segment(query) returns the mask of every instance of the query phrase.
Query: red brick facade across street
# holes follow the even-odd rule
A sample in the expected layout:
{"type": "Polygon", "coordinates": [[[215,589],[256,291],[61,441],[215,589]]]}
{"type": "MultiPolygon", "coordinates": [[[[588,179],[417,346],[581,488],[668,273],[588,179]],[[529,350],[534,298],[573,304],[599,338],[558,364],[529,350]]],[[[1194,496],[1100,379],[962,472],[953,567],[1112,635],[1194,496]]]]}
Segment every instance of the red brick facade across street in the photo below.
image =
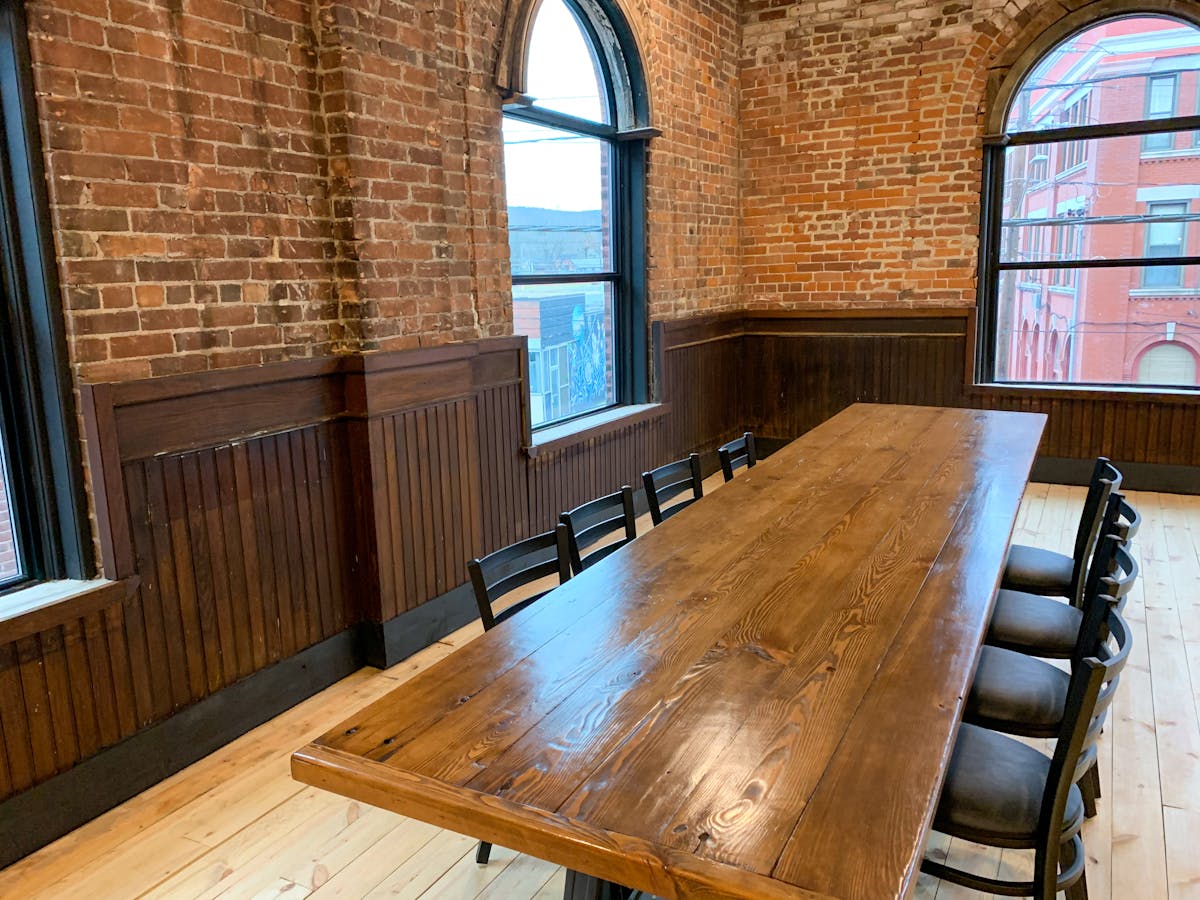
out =
{"type": "MultiPolygon", "coordinates": [[[[1200,254],[1200,223],[1162,218],[1200,213],[1200,133],[1190,131],[1152,136],[1127,136],[1019,146],[1009,149],[1005,170],[1005,219],[1029,222],[1048,220],[1059,223],[1051,226],[1025,225],[1005,231],[1003,259],[1035,261],[1200,254]]],[[[1007,273],[1000,284],[1000,375],[1013,380],[1196,385],[1200,352],[1200,267],[1173,266],[1160,268],[1030,270],[1007,273]]],[[[1010,116],[1036,128],[1067,124],[1105,124],[1157,117],[1191,115],[1200,110],[1197,64],[1200,30],[1162,18],[1137,17],[1104,23],[1067,42],[1048,63],[1043,81],[1065,86],[1019,93],[1010,116]]]]}

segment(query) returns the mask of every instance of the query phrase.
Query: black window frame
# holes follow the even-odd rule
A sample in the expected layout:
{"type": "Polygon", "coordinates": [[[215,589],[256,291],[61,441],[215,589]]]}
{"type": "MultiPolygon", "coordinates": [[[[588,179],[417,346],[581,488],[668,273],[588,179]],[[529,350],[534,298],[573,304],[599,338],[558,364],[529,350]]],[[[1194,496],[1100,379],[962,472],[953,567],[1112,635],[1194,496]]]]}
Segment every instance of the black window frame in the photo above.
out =
{"type": "Polygon", "coordinates": [[[95,576],[95,561],[82,478],[81,446],[76,425],[76,412],[52,233],[24,11],[20,0],[0,0],[0,128],[4,142],[0,157],[0,363],[4,380],[0,392],[0,422],[9,458],[12,517],[22,575],[0,586],[2,595],[42,582],[67,578],[84,579],[95,576]]]}
{"type": "Polygon", "coordinates": [[[517,97],[503,105],[502,116],[595,139],[607,145],[611,167],[610,176],[611,220],[610,224],[611,264],[609,271],[511,276],[511,286],[608,282],[612,285],[614,326],[614,403],[532,426],[534,433],[623,406],[639,404],[648,401],[647,301],[646,292],[646,164],[649,141],[659,133],[636,122],[620,123],[620,111],[627,108],[643,119],[647,102],[647,91],[635,45],[619,11],[600,0],[563,0],[581,27],[598,66],[598,80],[610,123],[601,123],[536,106],[536,99],[517,97]],[[595,19],[602,19],[606,33],[615,35],[625,71],[618,76],[613,70],[595,19]],[[625,98],[617,95],[622,86],[629,93],[625,98]]]}
{"type": "MultiPolygon", "coordinates": [[[[977,273],[977,319],[974,380],[977,384],[999,386],[1038,386],[1042,384],[1012,377],[1000,379],[997,373],[999,326],[999,293],[1003,273],[1013,271],[1017,273],[1064,269],[1076,270],[1114,268],[1200,265],[1200,256],[1188,255],[1167,258],[1140,256],[1093,259],[1048,260],[1041,262],[1022,260],[1002,261],[1005,165],[1008,148],[1045,143],[1055,146],[1058,154],[1074,143],[1103,138],[1135,136],[1141,138],[1154,133],[1200,130],[1200,108],[1195,115],[1101,124],[1064,126],[1007,133],[1003,125],[983,139],[983,163],[980,220],[980,248],[977,273]]],[[[1200,22],[1174,11],[1132,10],[1083,20],[1046,47],[1046,51],[1030,58],[1013,80],[1018,89],[1007,98],[1010,104],[1021,97],[1019,88],[1047,54],[1077,35],[1103,23],[1124,18],[1151,16],[1166,18],[1200,29],[1200,22]]],[[[1131,390],[1147,390],[1136,385],[1114,382],[1068,382],[1050,384],[1057,389],[1121,388],[1131,390]]],[[[1013,107],[1007,105],[999,121],[1006,123],[1013,107]]],[[[1188,391],[1186,385],[1170,389],[1188,391]]],[[[1075,166],[1062,172],[1073,174],[1075,166]]],[[[1049,218],[1047,228],[1056,221],[1049,218]]],[[[1199,216],[1190,212],[1189,219],[1199,216]]]]}

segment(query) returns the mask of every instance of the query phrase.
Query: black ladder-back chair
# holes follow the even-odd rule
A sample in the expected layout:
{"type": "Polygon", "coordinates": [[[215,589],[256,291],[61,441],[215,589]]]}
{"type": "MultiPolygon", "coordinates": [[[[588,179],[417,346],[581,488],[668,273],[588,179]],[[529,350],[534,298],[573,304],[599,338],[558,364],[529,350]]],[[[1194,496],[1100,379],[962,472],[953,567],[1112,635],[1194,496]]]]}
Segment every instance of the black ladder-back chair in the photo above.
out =
{"type": "Polygon", "coordinates": [[[1067,597],[1074,605],[1078,605],[1082,594],[1086,563],[1091,555],[1098,536],[1109,493],[1120,489],[1122,474],[1105,457],[1099,457],[1090,480],[1074,543],[1074,553],[1070,556],[1027,545],[1015,544],[1011,547],[1000,587],[1042,595],[1067,597]]]}
{"type": "Polygon", "coordinates": [[[1130,631],[1113,604],[1108,605],[1103,627],[1117,647],[1113,651],[1105,641],[1100,654],[1084,659],[1071,675],[1065,710],[1052,758],[1010,737],[965,722],[960,728],[932,827],[945,834],[1000,848],[1035,850],[1034,879],[1029,882],[1011,882],[959,870],[927,857],[920,868],[930,875],[986,893],[1053,900],[1062,889],[1070,900],[1086,900],[1085,856],[1080,831],[1084,818],[1084,803],[1076,783],[1085,775],[1130,650],[1130,631]]]}
{"type": "Polygon", "coordinates": [[[755,439],[752,432],[745,432],[741,437],[726,443],[718,449],[718,456],[725,482],[729,483],[733,479],[735,469],[742,467],[753,468],[757,462],[755,439]]]}
{"type": "MultiPolygon", "coordinates": [[[[1036,738],[1052,738],[1058,735],[1063,719],[1071,675],[1042,659],[999,647],[986,646],[982,649],[974,680],[964,705],[963,721],[1004,733],[1036,738]]],[[[1118,535],[1108,535],[1100,542],[1094,563],[1108,573],[1096,580],[1087,595],[1075,646],[1070,656],[1072,673],[1087,658],[1099,653],[1107,636],[1103,625],[1110,605],[1120,610],[1137,577],[1137,566],[1118,535]]],[[[1093,754],[1082,769],[1084,776],[1079,785],[1088,818],[1096,814],[1095,804],[1100,795],[1097,758],[1093,754]]]]}
{"type": "Polygon", "coordinates": [[[666,519],[682,510],[703,496],[703,481],[698,454],[692,453],[687,458],[670,463],[643,474],[645,493],[654,525],[659,525],[666,519]],[[691,497],[684,499],[664,508],[664,503],[689,490],[693,493],[691,497]]]}
{"type": "MultiPolygon", "coordinates": [[[[1053,598],[1009,589],[998,591],[986,639],[987,644],[1039,657],[1070,659],[1075,649],[1083,614],[1082,609],[1053,598]]],[[[1109,496],[1098,539],[1087,570],[1083,598],[1096,596],[1101,576],[1114,574],[1116,565],[1136,576],[1137,566],[1126,545],[1118,548],[1115,558],[1105,564],[1098,559],[1106,535],[1116,535],[1126,544],[1135,537],[1140,527],[1141,517],[1120,493],[1112,492],[1109,496]]]]}
{"type": "Polygon", "coordinates": [[[581,505],[561,515],[561,521],[566,526],[569,557],[573,574],[577,574],[636,538],[636,517],[632,487],[626,485],[613,493],[581,505]],[[624,537],[601,546],[586,555],[581,555],[581,549],[595,545],[598,541],[623,530],[624,537]]]}
{"type": "MultiPolygon", "coordinates": [[[[529,606],[548,593],[552,588],[522,599],[499,611],[494,610],[494,604],[511,592],[538,580],[557,573],[560,585],[571,578],[566,526],[560,523],[555,529],[515,543],[481,558],[471,560],[467,565],[484,629],[489,630],[529,606]]],[[[488,842],[480,842],[476,857],[477,863],[485,865],[488,861],[492,844],[488,842]]]]}
{"type": "Polygon", "coordinates": [[[484,629],[488,630],[535,602],[551,590],[551,588],[520,600],[499,611],[494,610],[494,605],[502,598],[513,591],[550,575],[558,574],[560,585],[571,577],[565,525],[560,523],[555,529],[515,543],[468,563],[468,569],[484,629]]]}

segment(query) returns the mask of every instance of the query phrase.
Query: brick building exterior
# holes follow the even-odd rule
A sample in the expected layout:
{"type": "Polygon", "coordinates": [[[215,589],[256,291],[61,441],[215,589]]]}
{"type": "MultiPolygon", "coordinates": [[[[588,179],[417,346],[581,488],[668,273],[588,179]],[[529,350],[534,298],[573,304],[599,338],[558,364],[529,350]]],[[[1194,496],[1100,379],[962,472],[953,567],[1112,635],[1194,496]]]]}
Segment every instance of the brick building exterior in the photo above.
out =
{"type": "MultiPolygon", "coordinates": [[[[1200,272],[1194,266],[1193,267],[1036,270],[1006,273],[1000,291],[1001,376],[1011,380],[1198,384],[1196,360],[1200,353],[1200,272]]],[[[1051,260],[1131,258],[1174,249],[1182,255],[1200,255],[1200,231],[1185,221],[1162,221],[1163,215],[1200,213],[1200,139],[1193,131],[1149,137],[1128,136],[1012,147],[1006,166],[1006,219],[1057,224],[1015,226],[1005,238],[1004,259],[1051,260]]],[[[1189,115],[1198,109],[1200,31],[1163,19],[1139,18],[1113,21],[1089,30],[1075,49],[1063,52],[1050,71],[1051,80],[1065,82],[1065,88],[1033,92],[1033,109],[1023,112],[1032,127],[1042,128],[1086,116],[1088,125],[1133,121],[1149,116],[1160,103],[1159,115],[1189,115]]]]}

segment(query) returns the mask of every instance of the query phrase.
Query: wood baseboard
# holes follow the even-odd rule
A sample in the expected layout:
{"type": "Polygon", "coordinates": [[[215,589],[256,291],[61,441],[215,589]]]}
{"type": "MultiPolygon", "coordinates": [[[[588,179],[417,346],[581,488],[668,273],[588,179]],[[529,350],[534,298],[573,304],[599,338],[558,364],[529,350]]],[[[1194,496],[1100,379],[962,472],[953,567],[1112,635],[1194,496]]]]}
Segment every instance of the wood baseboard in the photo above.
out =
{"type": "MultiPolygon", "coordinates": [[[[1136,463],[1128,463],[1114,458],[1113,463],[1121,470],[1123,477],[1122,489],[1194,495],[1200,494],[1200,467],[1194,466],[1136,463]]],[[[1051,457],[1039,457],[1034,465],[1031,477],[1033,481],[1071,485],[1086,485],[1089,481],[1095,460],[1051,457]]]]}

